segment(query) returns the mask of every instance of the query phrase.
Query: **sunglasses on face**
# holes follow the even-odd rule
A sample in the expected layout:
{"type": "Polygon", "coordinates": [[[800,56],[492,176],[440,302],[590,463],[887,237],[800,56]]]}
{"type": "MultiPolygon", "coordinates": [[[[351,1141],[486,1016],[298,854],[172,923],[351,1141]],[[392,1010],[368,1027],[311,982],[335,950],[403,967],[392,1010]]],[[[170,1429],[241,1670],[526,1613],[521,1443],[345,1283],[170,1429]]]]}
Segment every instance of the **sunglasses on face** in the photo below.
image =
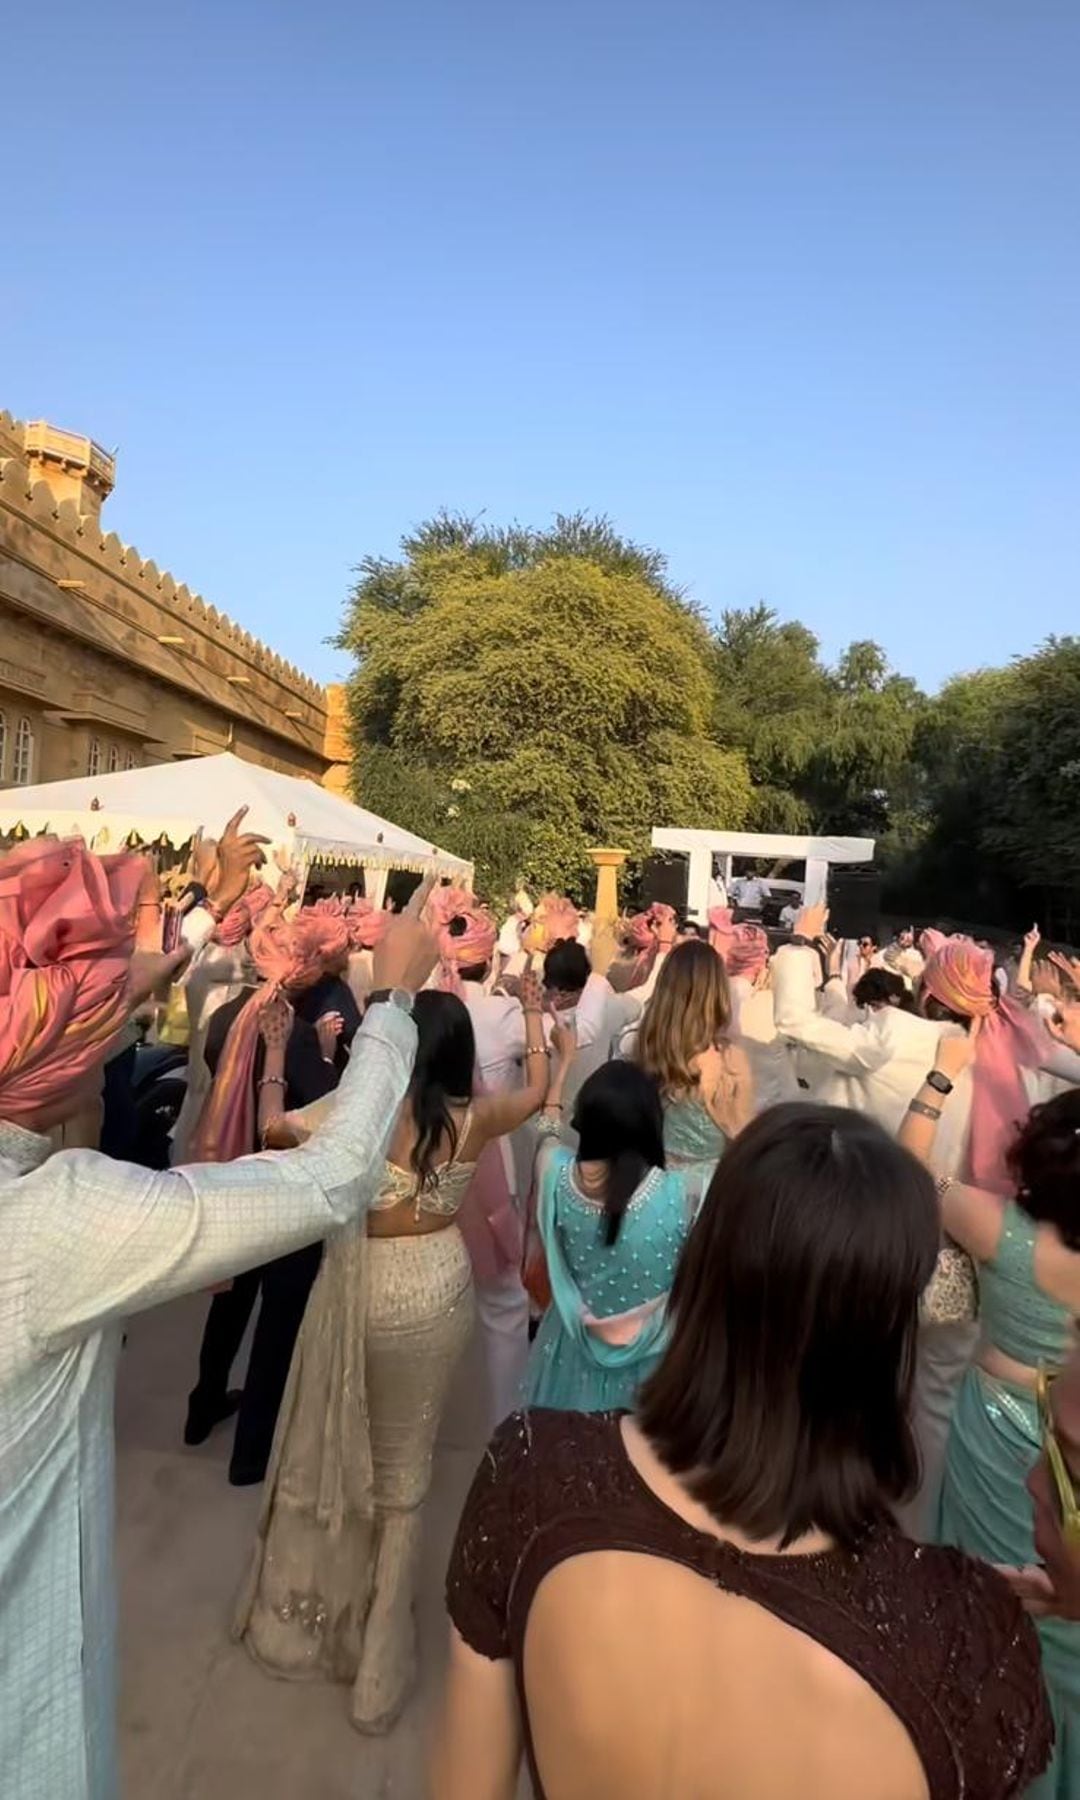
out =
{"type": "Polygon", "coordinates": [[[1064,1541],[1071,1548],[1080,1548],[1080,1507],[1072,1477],[1057,1438],[1050,1401],[1050,1391],[1053,1378],[1044,1366],[1039,1366],[1036,1380],[1036,1393],[1042,1442],[1057,1493],[1064,1541]]]}

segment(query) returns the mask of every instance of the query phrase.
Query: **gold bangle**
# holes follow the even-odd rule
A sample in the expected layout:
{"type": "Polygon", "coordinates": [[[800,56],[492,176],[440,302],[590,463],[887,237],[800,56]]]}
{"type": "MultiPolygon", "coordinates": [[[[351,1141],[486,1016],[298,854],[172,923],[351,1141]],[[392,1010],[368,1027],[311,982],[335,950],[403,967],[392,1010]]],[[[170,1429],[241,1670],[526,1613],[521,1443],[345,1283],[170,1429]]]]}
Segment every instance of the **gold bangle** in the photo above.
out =
{"type": "Polygon", "coordinates": [[[531,1047],[527,1046],[525,1054],[529,1056],[543,1055],[546,1057],[548,1053],[546,1046],[539,1046],[531,1047]]]}

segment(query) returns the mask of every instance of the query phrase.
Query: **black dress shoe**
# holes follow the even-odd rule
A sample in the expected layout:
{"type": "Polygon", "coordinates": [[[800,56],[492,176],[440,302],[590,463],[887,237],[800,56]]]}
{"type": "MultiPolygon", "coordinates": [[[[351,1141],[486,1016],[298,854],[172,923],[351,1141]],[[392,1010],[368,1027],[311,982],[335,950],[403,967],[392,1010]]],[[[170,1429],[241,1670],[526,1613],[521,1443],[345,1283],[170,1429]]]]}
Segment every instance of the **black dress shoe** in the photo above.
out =
{"type": "Polygon", "coordinates": [[[267,1463],[257,1464],[249,1464],[239,1463],[234,1460],[230,1465],[228,1473],[229,1484],[236,1487],[243,1487],[260,1484],[265,1480],[267,1463]]]}
{"type": "Polygon", "coordinates": [[[223,1398],[208,1404],[194,1394],[190,1398],[183,1438],[185,1445],[193,1447],[205,1442],[217,1426],[235,1415],[239,1409],[242,1397],[242,1390],[230,1390],[223,1398]]]}

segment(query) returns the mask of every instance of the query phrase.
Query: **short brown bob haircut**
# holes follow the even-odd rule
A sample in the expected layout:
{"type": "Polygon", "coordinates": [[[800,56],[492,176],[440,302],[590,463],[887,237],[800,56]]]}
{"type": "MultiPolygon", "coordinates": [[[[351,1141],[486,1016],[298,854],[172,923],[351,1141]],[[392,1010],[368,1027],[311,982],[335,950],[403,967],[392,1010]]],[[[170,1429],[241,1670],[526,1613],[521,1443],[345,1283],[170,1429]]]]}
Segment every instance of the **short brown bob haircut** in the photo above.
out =
{"type": "Polygon", "coordinates": [[[790,1102],[762,1114],[737,1137],[718,1167],[684,1252],[671,1293],[672,1339],[661,1365],[642,1391],[640,1426],[663,1462],[716,1517],[758,1539],[778,1537],[784,1546],[815,1527],[850,1548],[916,1486],[920,1466],[908,1416],[914,1379],[919,1298],[933,1271],[941,1237],[937,1196],[930,1174],[867,1116],[844,1109],[790,1102]]]}

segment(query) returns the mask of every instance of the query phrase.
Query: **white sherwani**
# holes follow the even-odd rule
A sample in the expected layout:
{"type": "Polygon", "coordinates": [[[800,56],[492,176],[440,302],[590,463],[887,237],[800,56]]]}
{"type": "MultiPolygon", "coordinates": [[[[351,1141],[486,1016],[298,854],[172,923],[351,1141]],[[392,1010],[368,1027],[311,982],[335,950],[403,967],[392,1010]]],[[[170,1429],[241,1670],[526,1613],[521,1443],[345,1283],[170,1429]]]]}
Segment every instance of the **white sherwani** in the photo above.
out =
{"type": "Polygon", "coordinates": [[[368,1013],[328,1119],[299,1151],[157,1173],[115,1162],[89,1150],[48,1155],[47,1141],[0,1124],[0,1786],[5,1800],[113,1800],[118,1791],[116,1756],[113,1391],[124,1317],[203,1287],[314,1241],[360,1214],[379,1184],[389,1129],[405,1093],[415,1053],[416,1029],[407,1015],[383,1005],[368,1013]]]}

